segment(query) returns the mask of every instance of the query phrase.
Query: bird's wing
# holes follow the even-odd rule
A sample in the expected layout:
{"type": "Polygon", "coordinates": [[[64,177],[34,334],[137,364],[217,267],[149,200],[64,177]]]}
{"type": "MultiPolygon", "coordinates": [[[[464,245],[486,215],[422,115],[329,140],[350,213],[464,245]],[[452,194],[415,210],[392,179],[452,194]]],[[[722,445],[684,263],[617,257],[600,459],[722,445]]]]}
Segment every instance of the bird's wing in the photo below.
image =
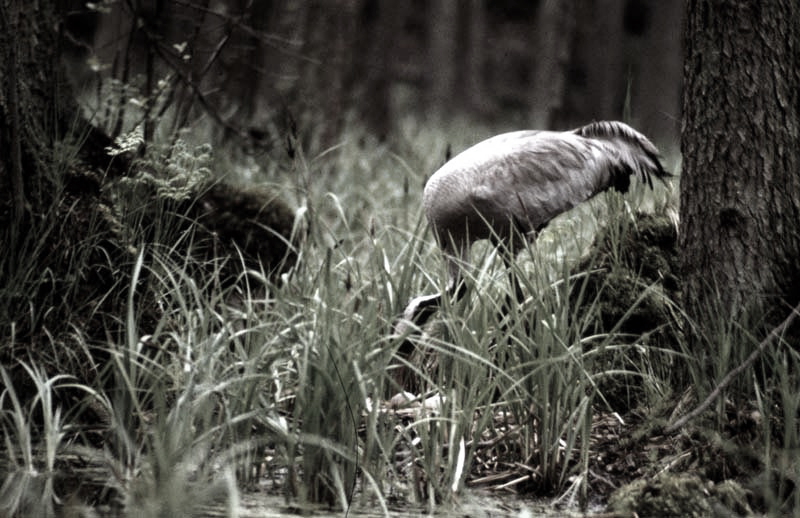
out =
{"type": "Polygon", "coordinates": [[[613,161],[601,147],[592,141],[574,135],[552,132],[521,133],[503,142],[503,150],[482,161],[480,174],[476,174],[471,193],[471,203],[483,213],[491,213],[492,217],[512,218],[527,231],[538,230],[544,227],[552,218],[572,208],[607,188],[613,161]]]}
{"type": "Polygon", "coordinates": [[[623,123],[605,122],[589,125],[570,132],[520,131],[502,134],[483,141],[464,151],[448,162],[431,177],[426,186],[423,201],[428,216],[435,230],[468,241],[486,238],[487,221],[494,231],[506,231],[504,225],[513,223],[516,228],[528,232],[541,229],[554,217],[612,187],[623,192],[628,189],[631,174],[635,174],[650,184],[650,176],[668,176],[658,160],[656,148],[642,135],[623,123]],[[457,232],[468,232],[470,236],[459,236],[457,232]]]}

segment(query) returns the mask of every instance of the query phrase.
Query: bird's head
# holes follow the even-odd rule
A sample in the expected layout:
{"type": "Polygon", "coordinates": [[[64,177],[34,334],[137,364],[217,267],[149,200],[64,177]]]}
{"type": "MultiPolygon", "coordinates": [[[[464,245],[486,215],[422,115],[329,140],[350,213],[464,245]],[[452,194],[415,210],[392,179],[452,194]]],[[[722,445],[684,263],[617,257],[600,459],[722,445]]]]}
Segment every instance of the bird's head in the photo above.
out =
{"type": "Polygon", "coordinates": [[[399,336],[408,335],[416,328],[423,326],[435,312],[438,307],[439,307],[442,295],[440,294],[433,294],[416,297],[409,302],[400,318],[394,325],[394,335],[399,336]]]}

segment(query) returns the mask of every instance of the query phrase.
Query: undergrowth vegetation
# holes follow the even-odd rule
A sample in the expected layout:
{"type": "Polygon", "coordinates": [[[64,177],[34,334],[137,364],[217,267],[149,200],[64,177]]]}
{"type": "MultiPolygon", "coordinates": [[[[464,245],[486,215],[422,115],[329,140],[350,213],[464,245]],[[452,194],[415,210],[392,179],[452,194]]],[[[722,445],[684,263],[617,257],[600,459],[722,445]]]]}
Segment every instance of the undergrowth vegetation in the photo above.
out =
{"type": "MultiPolygon", "coordinates": [[[[55,279],[39,267],[51,230],[42,229],[18,255],[3,257],[3,356],[0,422],[4,435],[0,516],[53,516],[65,512],[136,516],[198,516],[214,505],[233,517],[246,490],[279,491],[292,511],[319,504],[338,510],[367,506],[387,515],[398,506],[428,509],[452,503],[471,485],[560,497],[560,502],[587,505],[603,478],[602,452],[594,446],[596,422],[609,415],[622,436],[631,431],[626,421],[649,422],[639,436],[619,437],[631,448],[706,396],[745,355],[758,341],[741,322],[722,322],[703,350],[687,347],[687,324],[675,302],[680,285],[663,266],[647,273],[626,254],[625,241],[648,231],[636,213],[646,210],[671,225],[668,213],[675,210],[674,187],[638,188],[627,196],[607,194],[555,220],[507,272],[494,249],[476,245],[468,273],[469,295],[459,302],[446,301],[435,319],[413,336],[394,336],[392,327],[410,297],[441,289],[447,276],[418,204],[426,176],[444,162],[449,145],[456,151],[485,136],[462,125],[437,131],[406,120],[389,144],[378,144],[353,129],[337,147],[308,157],[300,147],[248,170],[246,180],[229,174],[224,181],[263,184],[295,206],[281,253],[294,256],[279,272],[250,258],[244,245],[226,247],[211,255],[187,253],[208,240],[175,216],[184,188],[235,170],[230,157],[181,144],[170,161],[149,161],[146,180],[134,176],[115,190],[117,213],[96,221],[98,240],[122,235],[120,255],[98,259],[99,242],[83,242],[68,251],[73,280],[55,279]],[[408,405],[386,402],[402,389],[393,374],[401,367],[411,371],[421,390],[408,405]],[[108,292],[87,294],[81,272],[96,270],[111,279],[108,292]],[[161,188],[177,203],[148,209],[146,197],[161,188]],[[621,286],[598,272],[621,273],[627,298],[608,298],[621,286]],[[402,360],[393,357],[402,340],[412,341],[416,355],[402,360]],[[517,302],[508,279],[509,272],[519,280],[527,298],[517,302]],[[33,295],[64,284],[58,301],[33,295]]],[[[796,350],[782,341],[738,379],[699,426],[680,431],[667,456],[638,467],[642,475],[687,468],[715,481],[746,477],[763,508],[777,512],[797,509],[798,390],[796,350]]]]}

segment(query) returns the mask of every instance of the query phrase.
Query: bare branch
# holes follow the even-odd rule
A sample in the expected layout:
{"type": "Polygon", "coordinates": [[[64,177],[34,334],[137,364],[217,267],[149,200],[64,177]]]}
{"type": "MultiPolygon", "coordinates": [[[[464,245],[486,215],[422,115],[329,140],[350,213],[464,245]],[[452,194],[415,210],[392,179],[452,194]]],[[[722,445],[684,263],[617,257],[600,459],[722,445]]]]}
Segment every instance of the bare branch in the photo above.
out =
{"type": "Polygon", "coordinates": [[[264,44],[295,57],[304,57],[292,51],[287,50],[285,47],[292,47],[300,49],[301,42],[287,39],[255,29],[242,21],[252,2],[249,2],[242,11],[242,15],[234,16],[205,6],[201,6],[193,2],[182,0],[174,0],[175,4],[186,7],[191,8],[203,13],[214,16],[227,23],[231,23],[244,34],[257,40],[264,44]]]}
{"type": "Polygon", "coordinates": [[[172,61],[174,58],[161,44],[155,43],[154,48],[163,61],[169,65],[175,73],[178,79],[185,85],[190,88],[193,93],[194,97],[209,116],[226,129],[241,138],[247,139],[247,132],[242,128],[236,126],[225,120],[202,92],[199,85],[177,64],[172,61]]]}

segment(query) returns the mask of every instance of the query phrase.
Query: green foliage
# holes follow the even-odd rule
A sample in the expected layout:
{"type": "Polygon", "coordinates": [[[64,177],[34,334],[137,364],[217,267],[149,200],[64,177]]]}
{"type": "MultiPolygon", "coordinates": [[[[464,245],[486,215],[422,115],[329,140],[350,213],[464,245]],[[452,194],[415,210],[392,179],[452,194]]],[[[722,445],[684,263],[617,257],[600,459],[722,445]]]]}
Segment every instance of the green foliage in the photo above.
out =
{"type": "MultiPolygon", "coordinates": [[[[106,373],[109,388],[102,398],[111,425],[106,447],[113,459],[110,479],[119,496],[119,504],[127,516],[194,516],[208,505],[237,499],[237,473],[245,481],[253,465],[256,448],[265,437],[253,437],[252,427],[258,423],[257,410],[274,411],[270,406],[263,408],[258,403],[259,395],[268,390],[270,379],[258,371],[258,367],[269,367],[272,357],[257,356],[235,361],[252,338],[235,330],[235,321],[220,313],[220,302],[225,293],[208,289],[181,266],[157,256],[150,272],[156,279],[155,285],[169,310],[150,335],[140,336],[132,287],[124,341],[108,350],[112,358],[106,373]]],[[[133,276],[133,287],[145,267],[140,254],[133,276]]],[[[84,450],[84,454],[103,456],[104,452],[84,450]]]]}
{"type": "MultiPolygon", "coordinates": [[[[212,159],[211,146],[206,143],[192,148],[182,139],[177,139],[169,148],[152,150],[145,158],[134,165],[138,173],[134,176],[121,178],[116,186],[121,196],[128,200],[142,200],[154,195],[163,202],[182,202],[195,197],[202,192],[211,179],[211,171],[209,167],[212,159]]],[[[129,151],[123,142],[120,149],[129,151]]]]}

